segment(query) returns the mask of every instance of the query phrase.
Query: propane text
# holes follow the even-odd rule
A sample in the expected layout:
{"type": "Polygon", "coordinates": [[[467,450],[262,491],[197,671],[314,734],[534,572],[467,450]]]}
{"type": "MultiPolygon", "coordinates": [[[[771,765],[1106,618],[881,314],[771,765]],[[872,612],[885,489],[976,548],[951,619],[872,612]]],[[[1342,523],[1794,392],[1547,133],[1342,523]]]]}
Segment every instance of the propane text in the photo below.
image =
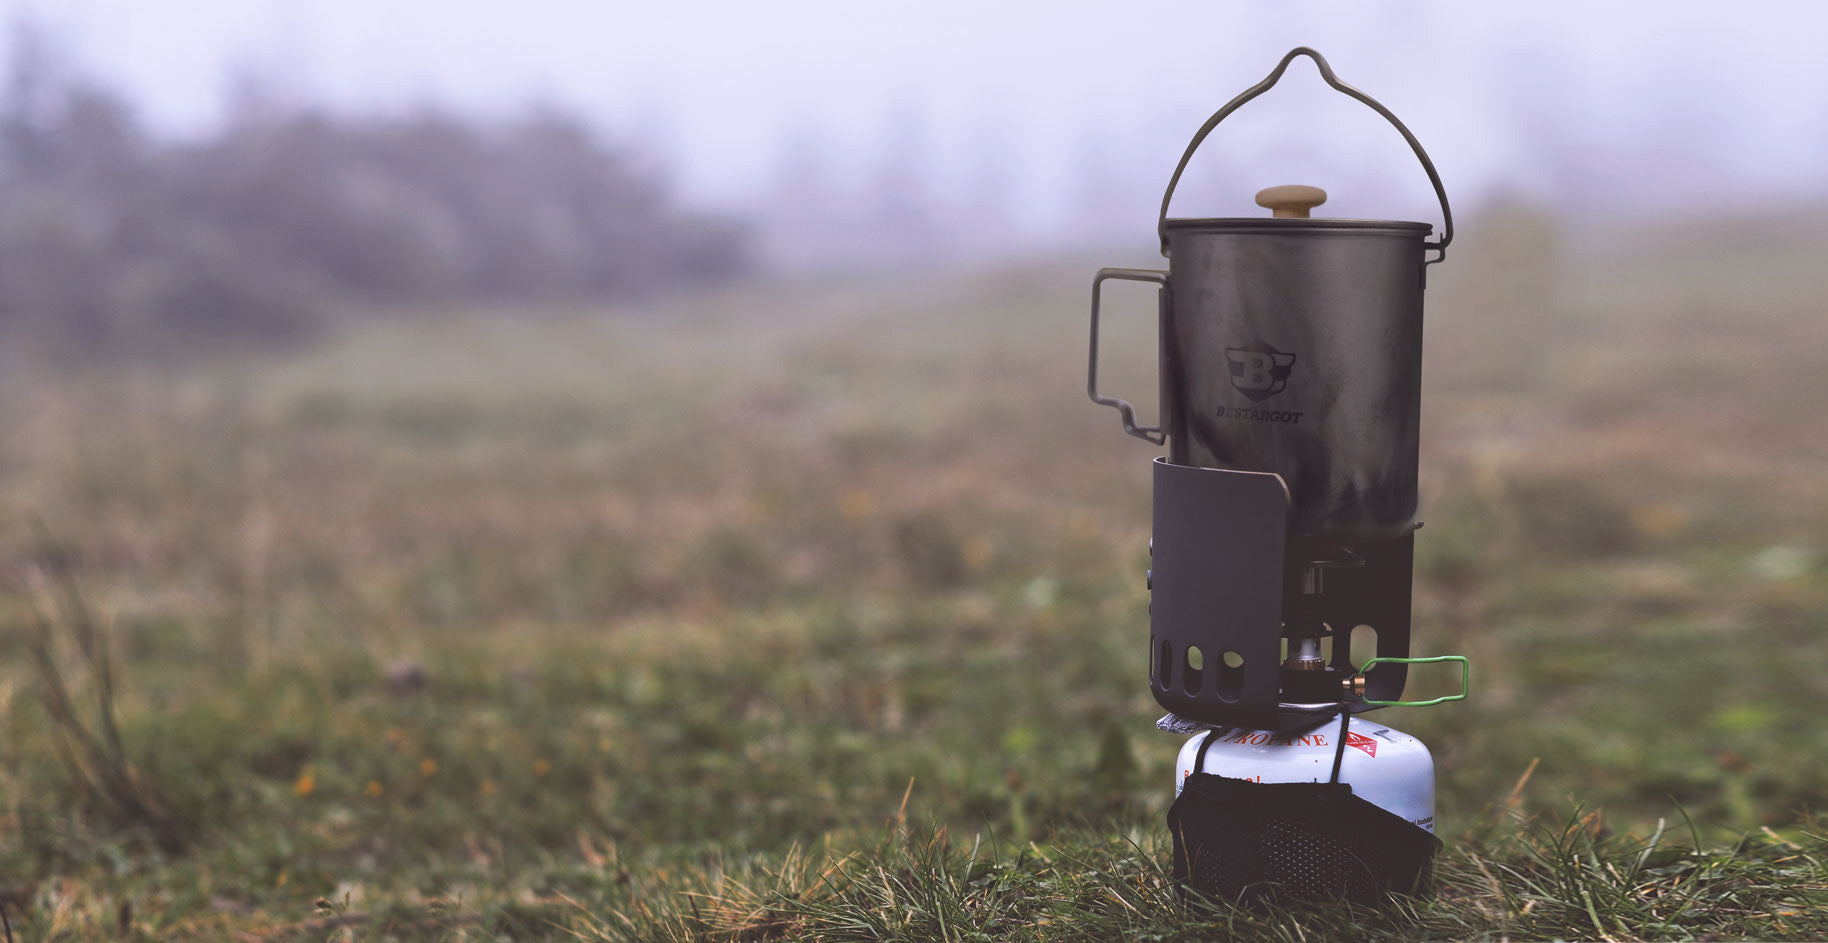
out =
{"type": "Polygon", "coordinates": [[[1299,736],[1287,735],[1275,735],[1268,732],[1237,730],[1220,738],[1219,743],[1237,743],[1255,745],[1292,746],[1296,745],[1309,746],[1328,746],[1326,736],[1322,734],[1312,734],[1299,736]]]}

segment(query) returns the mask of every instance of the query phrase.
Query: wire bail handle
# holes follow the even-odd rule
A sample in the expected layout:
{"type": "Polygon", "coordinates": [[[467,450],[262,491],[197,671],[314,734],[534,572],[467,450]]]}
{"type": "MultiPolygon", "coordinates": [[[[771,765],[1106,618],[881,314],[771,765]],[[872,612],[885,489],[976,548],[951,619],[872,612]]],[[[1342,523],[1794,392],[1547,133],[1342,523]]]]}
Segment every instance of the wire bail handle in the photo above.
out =
{"type": "Polygon", "coordinates": [[[1333,88],[1373,109],[1399,131],[1423,165],[1439,201],[1444,219],[1444,232],[1437,242],[1424,242],[1424,248],[1436,250],[1435,258],[1425,260],[1424,265],[1441,261],[1453,236],[1453,222],[1449,203],[1436,169],[1419,141],[1390,110],[1363,92],[1339,80],[1325,59],[1316,50],[1303,46],[1291,50],[1264,80],[1241,93],[1216,112],[1196,133],[1179,162],[1165,190],[1158,220],[1158,232],[1163,257],[1168,257],[1167,213],[1177,185],[1196,150],[1223,119],[1276,84],[1292,61],[1299,56],[1307,56],[1313,60],[1322,78],[1333,88]]]}

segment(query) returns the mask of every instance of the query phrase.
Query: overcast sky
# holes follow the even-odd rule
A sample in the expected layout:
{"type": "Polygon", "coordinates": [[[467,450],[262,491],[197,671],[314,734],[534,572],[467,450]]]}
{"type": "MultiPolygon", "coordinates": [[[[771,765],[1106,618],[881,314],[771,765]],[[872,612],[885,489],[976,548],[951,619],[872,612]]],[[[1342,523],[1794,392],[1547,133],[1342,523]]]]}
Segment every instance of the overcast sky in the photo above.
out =
{"type": "MultiPolygon", "coordinates": [[[[250,64],[310,98],[358,109],[394,109],[425,100],[501,112],[541,99],[568,105],[667,158],[690,197],[705,203],[756,201],[797,141],[832,154],[831,173],[865,189],[885,149],[908,148],[941,179],[959,181],[1006,164],[1018,213],[1061,214],[1078,177],[1121,177],[1126,185],[1098,199],[1143,203],[1138,226],[1153,224],[1153,206],[1182,145],[1209,112],[1265,74],[1292,45],[1318,46],[1343,78],[1388,103],[1429,147],[1453,191],[1475,201],[1500,192],[1562,191],[1553,198],[1653,212],[1703,203],[1780,201],[1799,191],[1821,195],[1828,132],[1828,4],[1709,3],[1189,2],[839,2],[795,0],[642,3],[512,0],[0,0],[12,14],[32,13],[64,39],[86,68],[131,91],[157,126],[179,132],[204,128],[217,117],[227,72],[250,64]]],[[[1400,142],[1349,102],[1333,105],[1305,66],[1238,118],[1214,167],[1253,179],[1206,189],[1226,208],[1243,208],[1257,186],[1325,176],[1368,215],[1423,218],[1430,194],[1400,142]]]]}

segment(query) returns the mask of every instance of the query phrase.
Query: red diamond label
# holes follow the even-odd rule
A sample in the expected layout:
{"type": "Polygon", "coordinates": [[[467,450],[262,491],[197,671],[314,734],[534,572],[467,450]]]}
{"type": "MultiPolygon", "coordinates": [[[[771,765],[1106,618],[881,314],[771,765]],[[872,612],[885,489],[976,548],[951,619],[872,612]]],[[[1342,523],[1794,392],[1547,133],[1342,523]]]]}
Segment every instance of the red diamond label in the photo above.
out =
{"type": "Polygon", "coordinates": [[[1346,735],[1346,745],[1361,750],[1369,756],[1375,757],[1377,746],[1376,739],[1348,731],[1346,735]]]}

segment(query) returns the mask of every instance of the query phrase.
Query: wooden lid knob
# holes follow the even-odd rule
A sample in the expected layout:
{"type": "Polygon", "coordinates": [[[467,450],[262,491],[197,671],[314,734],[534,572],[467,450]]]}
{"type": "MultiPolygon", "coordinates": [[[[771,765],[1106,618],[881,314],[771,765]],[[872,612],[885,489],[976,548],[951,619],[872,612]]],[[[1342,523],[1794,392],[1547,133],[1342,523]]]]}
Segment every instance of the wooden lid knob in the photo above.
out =
{"type": "Polygon", "coordinates": [[[1281,185],[1263,189],[1256,194],[1255,202],[1260,206],[1272,209],[1274,218],[1309,218],[1311,209],[1324,203],[1328,197],[1325,191],[1317,187],[1301,185],[1281,185]]]}

